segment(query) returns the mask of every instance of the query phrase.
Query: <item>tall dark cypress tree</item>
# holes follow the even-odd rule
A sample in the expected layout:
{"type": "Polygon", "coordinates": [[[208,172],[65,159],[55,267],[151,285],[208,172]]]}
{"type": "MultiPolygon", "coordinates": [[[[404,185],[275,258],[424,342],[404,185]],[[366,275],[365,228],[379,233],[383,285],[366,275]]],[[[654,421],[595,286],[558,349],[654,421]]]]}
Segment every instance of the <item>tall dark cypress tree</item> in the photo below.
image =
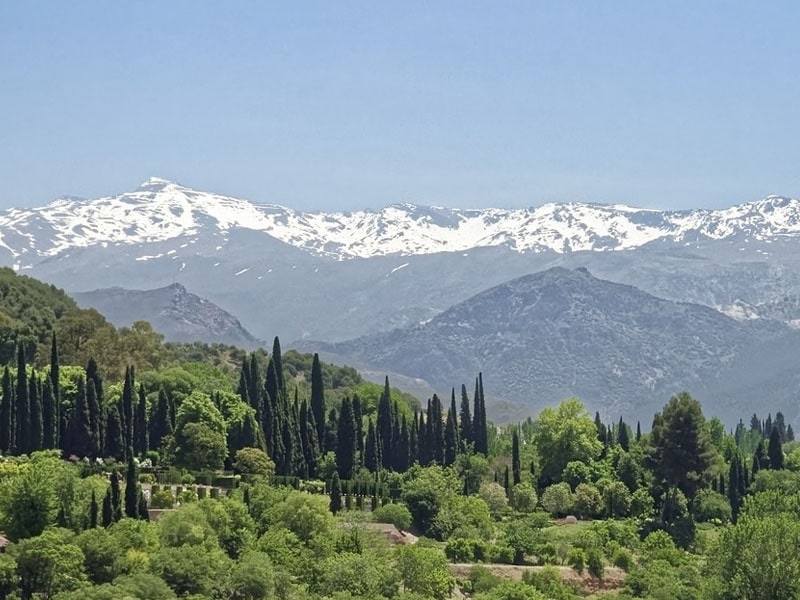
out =
{"type": "Polygon", "coordinates": [[[138,390],[138,400],[135,411],[134,428],[134,450],[139,456],[143,456],[149,451],[148,442],[147,409],[147,401],[144,386],[140,384],[138,390]]]}
{"type": "Polygon", "coordinates": [[[795,435],[791,424],[787,424],[786,435],[786,441],[789,442],[795,441],[795,435]]]}
{"type": "Polygon", "coordinates": [[[3,373],[2,382],[2,395],[0,398],[0,454],[11,454],[11,439],[13,438],[12,429],[12,408],[14,403],[11,378],[8,366],[6,366],[3,373]]]}
{"type": "Polygon", "coordinates": [[[363,412],[361,398],[355,393],[352,398],[352,402],[353,416],[355,425],[356,439],[357,463],[359,465],[363,464],[364,431],[363,430],[363,412]]]}
{"type": "Polygon", "coordinates": [[[759,443],[757,444],[753,459],[753,471],[755,474],[759,470],[765,468],[769,468],[769,460],[763,440],[759,440],[759,443]]]}
{"type": "Polygon", "coordinates": [[[778,429],[780,443],[784,444],[787,440],[786,433],[787,432],[785,420],[783,413],[779,411],[777,412],[773,423],[773,427],[778,429]]]}
{"type": "Polygon", "coordinates": [[[102,527],[107,528],[115,521],[114,517],[114,513],[112,503],[112,496],[110,486],[106,491],[103,501],[102,508],[102,527]]]}
{"type": "MultiPolygon", "coordinates": [[[[105,429],[105,447],[103,453],[105,457],[112,457],[118,460],[122,459],[125,453],[123,445],[124,441],[123,427],[118,404],[114,403],[108,408],[107,415],[107,423],[105,429]]],[[[91,387],[92,382],[88,383],[91,387]]]]}
{"type": "Polygon", "coordinates": [[[42,423],[43,429],[42,446],[46,449],[52,449],[57,448],[57,416],[52,387],[52,382],[50,378],[46,377],[43,383],[42,392],[42,423]]]}
{"type": "Polygon", "coordinates": [[[444,466],[450,466],[455,463],[458,450],[458,439],[457,435],[458,429],[454,408],[454,401],[448,414],[444,435],[444,454],[443,456],[444,466]]]}
{"type": "Polygon", "coordinates": [[[124,451],[129,452],[135,444],[134,435],[134,395],[135,393],[134,380],[135,375],[134,368],[129,366],[126,370],[121,400],[121,416],[123,428],[124,451]]]}
{"type": "Polygon", "coordinates": [[[409,433],[409,466],[410,466],[419,461],[419,443],[418,420],[416,409],[415,411],[412,420],[409,433]]]}
{"type": "Polygon", "coordinates": [[[772,433],[771,431],[767,452],[769,459],[770,469],[777,470],[783,469],[784,458],[782,448],[780,437],[780,432],[778,426],[773,426],[772,433]]]}
{"type": "Polygon", "coordinates": [[[21,342],[17,348],[16,409],[16,432],[17,450],[24,455],[31,451],[30,444],[31,439],[30,432],[30,413],[29,390],[27,375],[27,367],[24,348],[21,342]]]}
{"type": "Polygon", "coordinates": [[[327,452],[335,452],[338,445],[338,418],[336,409],[333,406],[329,411],[326,422],[325,439],[324,446],[327,452]]]}
{"type": "Polygon", "coordinates": [[[641,440],[642,435],[640,421],[637,421],[636,438],[635,438],[637,442],[640,442],[641,440]]]}
{"type": "Polygon", "coordinates": [[[137,518],[138,514],[138,503],[140,492],[138,486],[137,474],[133,456],[133,448],[128,451],[128,457],[126,473],[125,496],[125,515],[130,518],[137,518]]]}
{"type": "Polygon", "coordinates": [[[169,400],[167,392],[162,387],[159,391],[158,397],[153,415],[151,417],[149,425],[149,444],[152,449],[156,450],[160,449],[165,438],[173,433],[170,415],[169,400]]]}
{"type": "Polygon", "coordinates": [[[317,437],[320,442],[324,440],[325,424],[325,410],[324,387],[321,365],[318,354],[316,352],[313,357],[311,375],[311,409],[313,413],[317,428],[317,437]]]}
{"type": "Polygon", "coordinates": [[[105,425],[105,416],[102,411],[105,406],[104,387],[103,380],[99,372],[98,366],[94,358],[90,358],[86,367],[87,387],[87,391],[89,386],[88,383],[91,380],[94,384],[96,400],[98,409],[95,416],[93,406],[89,405],[93,435],[97,426],[97,435],[96,440],[99,451],[104,447],[105,425]]]}
{"type": "Polygon", "coordinates": [[[96,528],[98,524],[99,508],[96,497],[95,489],[92,489],[90,505],[89,514],[89,527],[92,529],[96,528]]]}
{"type": "Polygon", "coordinates": [[[624,451],[628,452],[630,449],[630,439],[627,424],[626,425],[620,416],[618,427],[618,434],[617,438],[620,446],[624,451]]]}
{"type": "Polygon", "coordinates": [[[451,394],[451,401],[448,414],[452,413],[455,426],[455,435],[457,443],[456,445],[457,451],[460,446],[460,437],[459,418],[456,406],[455,391],[452,387],[451,394]]]}
{"type": "Polygon", "coordinates": [[[41,388],[35,372],[33,370],[29,382],[30,424],[29,430],[31,438],[29,441],[29,452],[41,450],[43,446],[44,433],[43,410],[41,394],[41,388]]]}
{"type": "Polygon", "coordinates": [[[482,373],[479,373],[476,383],[476,391],[474,403],[473,420],[473,435],[475,452],[488,455],[488,437],[486,415],[483,387],[482,373]]]}
{"type": "Polygon", "coordinates": [[[317,432],[313,413],[305,399],[301,404],[299,418],[300,434],[304,458],[307,471],[307,477],[315,478],[319,459],[318,452],[319,445],[316,438],[317,432]]]}
{"type": "Polygon", "coordinates": [[[112,509],[113,521],[119,521],[122,517],[122,505],[121,490],[119,480],[119,474],[114,470],[110,475],[111,508],[112,509]]]}
{"type": "Polygon", "coordinates": [[[263,381],[259,374],[258,361],[255,353],[251,353],[248,370],[247,381],[249,388],[248,393],[250,404],[255,409],[255,417],[258,423],[263,422],[263,412],[264,408],[263,403],[264,396],[263,381]]]}
{"type": "Polygon", "coordinates": [[[763,437],[770,437],[773,427],[772,418],[770,413],[765,421],[763,429],[763,437]]]}
{"type": "Polygon", "coordinates": [[[731,505],[733,522],[737,523],[740,508],[742,503],[742,497],[739,492],[738,482],[741,478],[742,464],[737,452],[732,458],[729,470],[728,497],[731,505]]]}
{"type": "Polygon", "coordinates": [[[353,470],[355,462],[356,445],[356,432],[352,408],[352,400],[346,395],[342,402],[338,423],[337,434],[336,460],[338,471],[340,478],[347,480],[351,479],[353,475],[353,470]]]}
{"type": "Polygon", "coordinates": [[[338,472],[334,472],[330,493],[330,502],[329,507],[331,512],[335,515],[342,509],[342,492],[340,478],[338,472]]]}
{"type": "Polygon", "coordinates": [[[399,472],[403,472],[407,471],[410,465],[410,431],[408,425],[407,419],[405,414],[402,415],[398,450],[398,458],[397,467],[399,472]]]}
{"type": "Polygon", "coordinates": [[[461,445],[464,449],[473,442],[472,437],[472,418],[470,408],[470,401],[466,387],[463,383],[461,389],[460,422],[460,439],[461,445]]]}
{"type": "Polygon", "coordinates": [[[392,467],[391,461],[393,456],[392,449],[394,442],[393,436],[394,422],[394,408],[391,397],[388,375],[385,379],[384,390],[379,400],[377,412],[377,433],[381,443],[380,454],[381,455],[382,467],[388,469],[392,467]]]}
{"type": "Polygon", "coordinates": [[[86,384],[86,394],[89,416],[91,432],[92,448],[90,456],[95,457],[101,456],[103,448],[101,437],[101,430],[105,432],[105,428],[101,428],[100,422],[103,417],[96,393],[95,382],[92,378],[87,377],[86,384]]]}
{"type": "Polygon", "coordinates": [[[444,464],[444,433],[443,412],[442,403],[438,396],[434,392],[431,402],[427,421],[430,436],[429,441],[431,449],[431,459],[440,465],[444,464]]]}
{"type": "Polygon", "coordinates": [[[286,388],[282,363],[282,354],[280,342],[278,336],[274,337],[273,345],[272,360],[273,360],[277,377],[277,381],[278,389],[282,396],[286,397],[286,388]]]}
{"type": "Polygon", "coordinates": [[[371,418],[368,423],[368,427],[365,445],[364,456],[364,466],[371,472],[377,472],[381,465],[379,454],[379,449],[376,430],[373,422],[371,418]]]}
{"type": "Polygon", "coordinates": [[[520,446],[519,433],[518,428],[515,427],[512,433],[512,464],[513,484],[516,485],[521,482],[521,469],[520,446]]]}
{"type": "Polygon", "coordinates": [[[62,421],[61,406],[60,370],[57,340],[55,330],[52,334],[49,378],[50,378],[54,409],[53,416],[54,440],[52,448],[58,448],[60,444],[61,422],[62,421]]]}
{"type": "Polygon", "coordinates": [[[69,457],[73,455],[80,458],[92,456],[93,444],[92,432],[86,395],[86,385],[83,377],[78,377],[77,382],[77,388],[74,405],[67,425],[62,445],[65,455],[69,457]]]}

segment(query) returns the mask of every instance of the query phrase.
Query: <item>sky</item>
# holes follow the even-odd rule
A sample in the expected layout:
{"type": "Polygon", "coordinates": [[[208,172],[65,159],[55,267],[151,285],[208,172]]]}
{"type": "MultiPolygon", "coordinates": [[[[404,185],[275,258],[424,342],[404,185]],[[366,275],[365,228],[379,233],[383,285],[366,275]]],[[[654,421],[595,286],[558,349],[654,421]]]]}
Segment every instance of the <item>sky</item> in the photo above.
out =
{"type": "Polygon", "coordinates": [[[651,208],[723,207],[776,194],[800,197],[800,35],[800,2],[630,1],[250,2],[157,1],[121,2],[8,0],[0,7],[0,208],[42,205],[61,195],[97,197],[130,191],[154,175],[196,188],[304,210],[356,210],[400,202],[459,207],[524,207],[554,201],[624,203],[651,208]]]}

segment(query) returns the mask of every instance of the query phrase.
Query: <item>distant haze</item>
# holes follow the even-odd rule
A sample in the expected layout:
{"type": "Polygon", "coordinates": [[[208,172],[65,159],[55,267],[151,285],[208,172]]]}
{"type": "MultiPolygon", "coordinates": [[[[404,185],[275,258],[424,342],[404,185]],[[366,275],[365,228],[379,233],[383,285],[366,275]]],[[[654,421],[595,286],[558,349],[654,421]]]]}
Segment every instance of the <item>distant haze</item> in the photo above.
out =
{"type": "Polygon", "coordinates": [[[800,198],[796,98],[800,97],[798,3],[637,2],[589,3],[539,2],[401,4],[371,3],[224,3],[178,0],[167,3],[0,3],[0,59],[4,92],[0,97],[0,208],[40,206],[63,194],[97,198],[126,191],[153,173],[200,188],[301,210],[357,210],[401,202],[467,208],[536,206],[550,201],[620,203],[658,209],[718,208],[777,194],[800,198]]]}

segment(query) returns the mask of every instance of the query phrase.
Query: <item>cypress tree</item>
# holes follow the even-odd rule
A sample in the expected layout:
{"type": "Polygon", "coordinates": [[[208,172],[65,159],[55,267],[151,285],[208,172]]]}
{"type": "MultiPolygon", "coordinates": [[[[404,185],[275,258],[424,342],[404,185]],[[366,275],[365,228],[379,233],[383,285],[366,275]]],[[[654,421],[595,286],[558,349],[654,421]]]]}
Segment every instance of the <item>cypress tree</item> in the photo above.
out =
{"type": "Polygon", "coordinates": [[[119,406],[116,404],[112,404],[107,411],[107,418],[104,454],[107,457],[111,457],[119,460],[123,457],[124,451],[123,447],[124,441],[121,419],[119,411],[119,406]]]}
{"type": "Polygon", "coordinates": [[[394,442],[393,436],[394,420],[394,408],[391,398],[388,376],[385,379],[384,390],[379,400],[377,412],[377,434],[381,443],[380,454],[382,467],[387,469],[391,468],[392,449],[394,442]]]}
{"type": "Polygon", "coordinates": [[[149,444],[152,449],[156,450],[160,449],[165,438],[173,433],[169,412],[169,401],[167,393],[162,386],[160,389],[154,412],[150,419],[149,444]]]}
{"type": "Polygon", "coordinates": [[[488,437],[486,416],[485,401],[483,386],[482,373],[479,373],[476,383],[476,389],[475,408],[473,414],[473,427],[474,431],[473,436],[475,447],[475,452],[488,455],[488,437]]]}
{"type": "Polygon", "coordinates": [[[726,495],[726,491],[724,475],[720,472],[718,480],[718,486],[717,484],[718,490],[716,491],[722,495],[726,495]]]}
{"type": "Polygon", "coordinates": [[[135,519],[138,515],[138,508],[140,492],[138,488],[138,484],[135,465],[133,455],[133,451],[131,448],[128,453],[129,455],[127,463],[125,491],[125,516],[135,519]]]}
{"type": "Polygon", "coordinates": [[[729,470],[729,475],[728,496],[732,511],[732,518],[733,524],[737,522],[742,500],[737,483],[741,477],[741,461],[737,452],[732,458],[729,470]]]}
{"type": "Polygon", "coordinates": [[[448,411],[447,421],[444,434],[444,466],[450,466],[454,464],[456,460],[458,449],[458,441],[457,436],[458,428],[454,409],[455,403],[453,399],[450,412],[448,411]]]}
{"type": "Polygon", "coordinates": [[[506,465],[504,471],[504,477],[503,484],[507,497],[510,497],[512,488],[511,483],[509,469],[508,465],[506,465]]]}
{"type": "Polygon", "coordinates": [[[308,477],[315,478],[316,474],[318,462],[318,451],[319,445],[316,438],[317,432],[316,425],[314,422],[314,415],[305,399],[304,399],[301,405],[299,418],[300,422],[300,431],[302,447],[308,474],[308,477]]]}
{"type": "Polygon", "coordinates": [[[364,466],[371,472],[377,472],[381,465],[378,443],[376,432],[372,419],[369,419],[364,455],[364,466]]]}
{"type": "Polygon", "coordinates": [[[626,452],[628,452],[630,448],[630,440],[627,425],[623,421],[621,417],[619,423],[618,441],[619,445],[626,452]]]}
{"type": "MultiPolygon", "coordinates": [[[[86,367],[87,383],[87,391],[89,386],[88,383],[90,379],[94,383],[95,393],[98,409],[95,417],[92,407],[90,405],[90,415],[92,427],[97,426],[97,447],[99,451],[104,447],[105,425],[105,419],[102,410],[105,405],[103,380],[99,373],[99,369],[94,358],[90,358],[86,367]]],[[[92,430],[94,435],[94,428],[92,430]]]]}
{"type": "Polygon", "coordinates": [[[595,427],[597,432],[598,439],[604,444],[606,440],[606,436],[605,427],[602,421],[598,411],[596,411],[594,422],[595,427]]]}
{"type": "Polygon", "coordinates": [[[135,391],[134,382],[134,368],[129,366],[126,370],[121,399],[121,417],[123,428],[123,439],[124,445],[123,447],[126,452],[132,451],[132,447],[135,445],[134,434],[134,395],[135,391]]]}
{"type": "Polygon", "coordinates": [[[257,422],[261,423],[263,419],[263,401],[264,395],[263,382],[259,374],[257,358],[255,353],[251,353],[250,357],[247,380],[248,386],[248,393],[250,404],[255,409],[255,417],[257,422]]]}
{"type": "Polygon", "coordinates": [[[53,449],[57,447],[57,416],[52,387],[52,381],[48,376],[44,381],[42,391],[42,423],[43,429],[42,446],[46,449],[53,449]]]}
{"type": "Polygon", "coordinates": [[[286,396],[286,388],[283,369],[282,366],[282,353],[279,339],[277,335],[274,339],[273,344],[272,360],[273,360],[277,377],[277,383],[279,392],[284,396],[286,396]]]}
{"type": "Polygon", "coordinates": [[[754,473],[763,468],[769,468],[769,460],[763,440],[759,440],[759,442],[757,446],[754,454],[753,463],[754,473]]]}
{"type": "Polygon", "coordinates": [[[89,514],[89,527],[93,529],[97,527],[98,523],[99,509],[96,497],[95,489],[92,489],[90,505],[89,514]]]}
{"type": "Polygon", "coordinates": [[[101,444],[101,428],[100,423],[102,416],[96,392],[95,383],[92,378],[87,377],[86,384],[86,394],[91,435],[91,452],[90,456],[95,457],[101,456],[103,448],[101,444]]]}
{"type": "Polygon", "coordinates": [[[2,397],[0,397],[0,453],[5,454],[11,454],[11,441],[13,437],[12,426],[12,421],[13,393],[10,372],[8,366],[6,366],[3,373],[2,380],[2,397]]]}
{"type": "Polygon", "coordinates": [[[79,377],[77,381],[77,390],[73,409],[70,416],[63,441],[64,452],[68,456],[86,457],[91,456],[93,448],[93,441],[88,407],[87,403],[85,383],[83,377],[79,377]]]}
{"type": "Polygon", "coordinates": [[[355,393],[352,398],[352,406],[354,422],[355,422],[356,448],[358,459],[357,464],[363,463],[363,449],[364,444],[363,417],[362,403],[360,397],[355,393]]]}
{"type": "Polygon", "coordinates": [[[30,451],[30,416],[29,389],[27,375],[27,368],[25,354],[23,346],[21,342],[17,347],[16,410],[16,432],[17,450],[22,454],[28,454],[30,451]]]}
{"type": "Polygon", "coordinates": [[[102,511],[102,523],[103,527],[108,528],[114,521],[114,517],[112,503],[111,489],[107,487],[106,493],[103,500],[102,511]]]}
{"type": "Polygon", "coordinates": [[[122,503],[121,492],[118,473],[115,471],[110,474],[111,509],[114,521],[119,521],[122,517],[122,503]]]}
{"type": "Polygon", "coordinates": [[[768,416],[764,424],[763,431],[763,436],[766,437],[770,436],[773,429],[772,419],[771,414],[768,414],[768,416]]]}
{"type": "Polygon", "coordinates": [[[326,424],[325,439],[324,446],[326,450],[335,452],[338,445],[337,437],[338,435],[338,420],[337,413],[335,408],[331,408],[329,412],[326,424]]]}
{"type": "Polygon", "coordinates": [[[147,401],[144,386],[140,384],[138,390],[138,401],[136,407],[135,416],[134,439],[135,443],[134,450],[140,456],[145,456],[149,449],[148,443],[147,408],[147,401]]]}
{"type": "Polygon", "coordinates": [[[432,459],[441,466],[444,462],[444,435],[443,410],[441,401],[434,392],[430,405],[431,411],[428,416],[427,422],[430,429],[430,446],[432,450],[432,459]]]}
{"type": "Polygon", "coordinates": [[[408,464],[410,466],[419,461],[419,450],[418,441],[419,437],[418,430],[418,421],[416,409],[415,411],[412,420],[409,433],[408,464]]]}
{"type": "Polygon", "coordinates": [[[138,499],[137,506],[138,518],[145,521],[149,521],[149,513],[147,501],[143,494],[140,485],[138,488],[138,499]]]}
{"type": "Polygon", "coordinates": [[[30,419],[31,419],[29,448],[31,452],[41,450],[43,446],[44,433],[43,408],[41,394],[41,388],[35,372],[33,370],[29,383],[30,419]]]}
{"type": "Polygon", "coordinates": [[[515,427],[512,433],[512,461],[513,483],[515,486],[521,482],[521,469],[520,446],[519,433],[517,428],[515,427]]]}
{"type": "Polygon", "coordinates": [[[342,509],[342,494],[340,478],[338,472],[334,472],[331,486],[330,497],[330,503],[329,507],[331,512],[335,515],[342,509]]]}
{"type": "Polygon", "coordinates": [[[352,403],[349,397],[345,396],[342,402],[339,416],[337,432],[336,462],[339,474],[342,479],[348,480],[353,476],[354,459],[356,450],[355,427],[352,408],[352,403]]]}
{"type": "Polygon", "coordinates": [[[402,416],[400,432],[400,442],[398,446],[398,461],[397,465],[399,472],[403,472],[407,471],[410,465],[410,450],[411,436],[406,416],[403,414],[402,416]]]}
{"type": "Polygon", "coordinates": [[[773,427],[778,429],[780,443],[782,444],[787,441],[787,430],[784,416],[781,412],[777,412],[775,419],[773,423],[773,427]]]}
{"type": "Polygon", "coordinates": [[[465,449],[473,442],[472,437],[472,420],[470,408],[470,400],[468,396],[466,386],[462,383],[461,390],[460,421],[460,429],[459,434],[461,446],[465,449]]]}
{"type": "Polygon", "coordinates": [[[636,438],[635,438],[637,442],[640,442],[641,440],[642,435],[640,421],[637,421],[636,438]]]}
{"type": "Polygon", "coordinates": [[[311,375],[311,409],[313,413],[317,428],[317,439],[323,442],[325,430],[325,406],[323,378],[319,356],[316,352],[313,357],[311,375]]]}
{"type": "Polygon", "coordinates": [[[795,441],[795,435],[791,424],[787,424],[786,437],[786,441],[789,442],[795,441]]]}
{"type": "Polygon", "coordinates": [[[784,458],[780,438],[780,432],[777,426],[774,426],[770,435],[769,443],[767,451],[769,459],[770,469],[777,470],[783,469],[784,458]]]}
{"type": "Polygon", "coordinates": [[[51,388],[54,408],[53,415],[53,421],[54,439],[52,448],[58,448],[60,444],[61,413],[60,365],[59,364],[59,357],[56,334],[53,330],[51,341],[51,349],[49,378],[51,383],[51,388]]]}

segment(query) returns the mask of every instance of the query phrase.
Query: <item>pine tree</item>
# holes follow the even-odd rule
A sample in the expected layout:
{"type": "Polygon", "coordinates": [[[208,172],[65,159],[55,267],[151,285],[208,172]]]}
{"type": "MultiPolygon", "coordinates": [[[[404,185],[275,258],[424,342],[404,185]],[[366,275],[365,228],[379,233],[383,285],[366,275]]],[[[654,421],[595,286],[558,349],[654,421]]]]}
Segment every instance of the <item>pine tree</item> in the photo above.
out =
{"type": "Polygon", "coordinates": [[[470,400],[468,396],[466,386],[462,383],[461,390],[460,421],[460,440],[462,448],[466,449],[473,441],[472,436],[472,420],[470,408],[470,400]]]}
{"type": "Polygon", "coordinates": [[[147,407],[147,401],[144,386],[140,384],[138,390],[138,400],[135,411],[134,441],[135,441],[134,451],[140,456],[146,455],[149,449],[148,444],[147,407]]]}
{"type": "Polygon", "coordinates": [[[620,418],[618,427],[619,429],[617,438],[619,446],[627,453],[630,449],[630,441],[628,429],[627,425],[623,421],[621,417],[620,418]]]}
{"type": "Polygon", "coordinates": [[[110,475],[111,508],[114,521],[119,521],[122,517],[122,505],[121,492],[118,473],[114,470],[110,475]]]}
{"type": "Polygon", "coordinates": [[[91,456],[93,448],[93,441],[88,407],[87,403],[85,383],[83,377],[78,377],[74,406],[69,419],[62,445],[66,456],[87,457],[91,456]]]}
{"type": "Polygon", "coordinates": [[[521,482],[521,468],[520,447],[519,432],[517,428],[514,428],[512,435],[512,462],[513,484],[516,485],[521,482]]]}
{"type": "Polygon", "coordinates": [[[381,443],[380,451],[382,467],[387,469],[391,468],[392,450],[394,442],[393,436],[394,414],[388,378],[388,375],[385,379],[384,390],[379,400],[377,412],[377,433],[381,443]]]}
{"type": "Polygon", "coordinates": [[[41,388],[37,377],[35,371],[33,371],[30,378],[29,383],[30,419],[30,433],[29,448],[31,452],[43,449],[44,431],[43,412],[41,388]]]}
{"type": "Polygon", "coordinates": [[[356,434],[352,408],[352,403],[349,397],[345,396],[342,402],[338,421],[337,436],[336,459],[339,476],[343,479],[348,480],[353,476],[354,459],[356,450],[356,434]]]}
{"type": "Polygon", "coordinates": [[[89,527],[92,529],[96,528],[98,524],[99,509],[96,497],[95,489],[92,489],[90,505],[89,514],[89,527]]]}
{"type": "Polygon", "coordinates": [[[368,423],[368,427],[365,445],[364,458],[364,466],[371,472],[377,472],[381,465],[378,442],[374,423],[371,418],[368,423]]]}
{"type": "Polygon", "coordinates": [[[770,465],[770,469],[777,470],[783,469],[784,459],[780,437],[780,432],[777,426],[774,426],[770,435],[769,443],[767,451],[770,465]]]}
{"type": "Polygon", "coordinates": [[[106,493],[103,500],[102,511],[102,527],[108,528],[114,521],[114,515],[113,511],[111,489],[107,487],[106,493]]]}
{"type": "Polygon", "coordinates": [[[330,503],[329,507],[331,512],[335,515],[342,509],[342,494],[340,478],[338,472],[334,472],[331,485],[330,498],[330,503]]]}
{"type": "Polygon", "coordinates": [[[138,504],[139,494],[137,476],[133,455],[133,451],[131,448],[128,453],[128,457],[126,473],[125,494],[125,516],[132,518],[136,518],[138,514],[138,504]]]}
{"type": "Polygon", "coordinates": [[[16,409],[16,431],[17,451],[24,455],[30,453],[30,416],[29,389],[27,375],[27,367],[24,348],[20,342],[17,348],[16,409]]]}
{"type": "Polygon", "coordinates": [[[101,456],[103,448],[101,444],[101,427],[100,422],[102,418],[101,411],[96,392],[95,383],[92,378],[87,377],[86,384],[86,394],[91,435],[91,452],[90,456],[95,457],[101,456]]]}
{"type": "Polygon", "coordinates": [[[316,352],[313,357],[311,375],[311,409],[313,413],[317,428],[317,438],[320,442],[324,440],[325,426],[325,404],[323,378],[319,356],[316,352]]]}

